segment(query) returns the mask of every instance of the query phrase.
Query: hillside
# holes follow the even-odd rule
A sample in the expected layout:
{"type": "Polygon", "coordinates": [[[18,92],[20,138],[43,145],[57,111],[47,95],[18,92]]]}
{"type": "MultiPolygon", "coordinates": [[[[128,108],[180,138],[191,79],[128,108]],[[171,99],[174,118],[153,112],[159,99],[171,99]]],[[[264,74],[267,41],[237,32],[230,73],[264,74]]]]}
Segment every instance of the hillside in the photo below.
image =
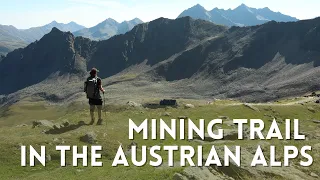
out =
{"type": "MultiPolygon", "coordinates": [[[[167,107],[154,109],[139,107],[131,107],[124,105],[114,105],[108,101],[103,113],[105,124],[101,126],[89,125],[90,115],[87,103],[75,102],[69,105],[65,104],[56,106],[36,101],[28,101],[19,102],[0,112],[0,134],[2,138],[0,155],[1,159],[0,170],[0,179],[62,179],[137,179],[141,180],[160,179],[175,179],[179,180],[192,179],[274,179],[285,180],[297,179],[314,180],[319,178],[320,139],[319,124],[312,121],[320,117],[320,106],[312,102],[305,102],[302,106],[297,99],[288,99],[291,103],[284,102],[247,105],[234,101],[217,100],[208,105],[206,101],[183,100],[179,99],[180,106],[176,108],[167,107]],[[222,140],[214,140],[206,135],[205,139],[196,138],[192,140],[184,140],[174,139],[168,134],[164,140],[143,139],[141,134],[135,134],[135,140],[128,140],[128,118],[133,119],[137,124],[141,124],[143,120],[151,118],[162,119],[170,126],[171,118],[176,118],[186,116],[194,121],[196,126],[199,118],[206,120],[206,126],[214,118],[223,118],[223,124],[213,127],[226,130],[226,138],[222,140]],[[206,167],[181,167],[180,150],[174,152],[174,167],[168,167],[168,152],[161,148],[168,145],[183,146],[191,146],[195,148],[203,145],[203,162],[205,162],[213,145],[215,147],[223,165],[223,147],[228,146],[234,153],[234,146],[241,146],[241,165],[239,168],[231,159],[229,168],[213,165],[206,167]],[[265,126],[264,136],[266,135],[273,118],[277,119],[281,132],[285,132],[285,119],[299,118],[300,122],[299,130],[306,136],[306,140],[279,140],[275,137],[271,140],[249,140],[249,125],[245,125],[244,140],[237,140],[237,125],[233,124],[232,119],[241,118],[247,118],[253,117],[264,120],[265,126]],[[312,156],[314,161],[310,167],[302,167],[299,163],[306,160],[301,155],[288,161],[292,164],[288,167],[265,167],[261,166],[251,167],[251,162],[258,145],[262,148],[269,165],[271,160],[269,158],[271,150],[269,146],[276,146],[275,155],[277,162],[284,162],[284,146],[296,146],[300,151],[300,147],[310,145],[313,150],[305,152],[312,156]],[[83,146],[99,145],[103,146],[102,158],[98,160],[103,162],[103,167],[90,167],[90,158],[88,162],[88,167],[83,167],[80,160],[77,167],[72,166],[72,156],[71,151],[67,152],[66,159],[67,167],[61,167],[60,163],[61,155],[54,147],[58,145],[72,146],[77,145],[79,149],[83,146]],[[139,150],[137,154],[141,155],[142,146],[152,147],[156,145],[161,146],[160,154],[163,159],[162,165],[158,167],[153,167],[147,164],[142,167],[133,166],[130,156],[132,143],[138,144],[139,150]],[[46,145],[46,168],[37,163],[35,167],[21,167],[20,145],[32,146],[40,151],[40,145],[46,145]],[[121,165],[117,167],[111,166],[119,145],[123,147],[127,159],[130,164],[129,168],[121,165]],[[92,139],[84,142],[80,138],[89,133],[94,135],[92,139]],[[183,107],[184,103],[192,103],[196,107],[189,109],[183,107]],[[44,122],[34,127],[33,122],[44,122]]],[[[147,159],[153,159],[148,150],[147,151],[147,159]]],[[[181,128],[177,122],[177,129],[181,128]]],[[[156,135],[160,134],[159,128],[156,135]]],[[[184,136],[187,137],[187,130],[184,136]]]]}
{"type": "Polygon", "coordinates": [[[273,21],[259,26],[226,28],[206,21],[193,19],[187,17],[174,20],[161,18],[151,22],[138,25],[126,34],[115,36],[107,40],[96,42],[85,38],[75,37],[70,33],[64,33],[56,29],[37,42],[30,45],[24,49],[9,53],[7,57],[0,62],[0,84],[12,84],[1,89],[0,94],[16,93],[8,96],[3,101],[14,98],[40,94],[55,99],[63,100],[81,93],[82,85],[81,79],[91,67],[97,67],[100,71],[99,76],[105,78],[104,83],[108,90],[108,98],[125,101],[131,98],[156,97],[177,97],[193,99],[214,98],[236,98],[246,101],[267,101],[284,97],[298,95],[318,89],[320,81],[318,77],[320,51],[319,47],[320,18],[310,20],[286,23],[278,23],[273,21]],[[10,74],[12,68],[21,69],[14,75],[10,74]],[[64,84],[57,86],[57,79],[64,84]],[[72,79],[72,85],[68,81],[72,79]]]}
{"type": "Polygon", "coordinates": [[[182,17],[189,16],[196,19],[201,19],[213,22],[214,23],[229,26],[250,26],[262,24],[271,21],[283,22],[298,21],[298,19],[282,14],[279,12],[274,12],[267,8],[258,9],[249,7],[243,4],[234,9],[229,9],[227,10],[215,8],[209,11],[208,11],[203,7],[198,4],[182,12],[178,17],[178,18],[182,17]]]}

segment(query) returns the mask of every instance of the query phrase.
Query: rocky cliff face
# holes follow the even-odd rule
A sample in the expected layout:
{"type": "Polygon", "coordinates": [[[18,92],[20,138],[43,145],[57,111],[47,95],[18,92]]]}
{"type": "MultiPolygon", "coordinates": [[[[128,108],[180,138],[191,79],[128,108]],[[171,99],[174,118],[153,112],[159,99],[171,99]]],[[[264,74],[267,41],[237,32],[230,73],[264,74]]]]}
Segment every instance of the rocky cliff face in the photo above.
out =
{"type": "MultiPolygon", "coordinates": [[[[75,47],[89,40],[79,38],[77,41],[70,32],[63,32],[54,27],[51,32],[43,37],[40,41],[32,43],[23,49],[18,49],[8,54],[4,60],[0,64],[0,74],[1,78],[0,82],[7,85],[2,86],[1,93],[10,93],[28,86],[38,83],[55,74],[61,75],[70,73],[80,75],[84,74],[86,71],[86,61],[77,51],[75,47]]],[[[84,53],[88,50],[84,49],[82,53],[84,53]]]]}
{"type": "Polygon", "coordinates": [[[189,46],[211,36],[224,32],[226,28],[222,26],[218,26],[202,20],[194,20],[188,17],[175,20],[170,20],[161,18],[154,21],[136,26],[133,30],[123,35],[116,36],[106,41],[102,41],[97,44],[97,50],[90,59],[88,66],[93,67],[99,67],[101,71],[100,74],[103,77],[107,77],[119,72],[132,65],[141,63],[146,60],[149,65],[154,65],[185,49],[189,46]]]}

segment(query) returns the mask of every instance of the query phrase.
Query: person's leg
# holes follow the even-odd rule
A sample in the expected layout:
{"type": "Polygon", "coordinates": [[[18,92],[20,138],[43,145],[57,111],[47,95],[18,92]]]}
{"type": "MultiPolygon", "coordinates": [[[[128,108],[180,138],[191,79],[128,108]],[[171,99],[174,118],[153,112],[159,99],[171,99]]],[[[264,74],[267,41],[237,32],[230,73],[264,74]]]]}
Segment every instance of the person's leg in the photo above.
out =
{"type": "Polygon", "coordinates": [[[102,116],[101,118],[102,110],[102,106],[103,102],[102,99],[99,99],[97,102],[98,114],[99,118],[97,124],[98,125],[102,125],[102,116]]]}
{"type": "Polygon", "coordinates": [[[90,124],[92,125],[94,123],[95,119],[94,117],[95,105],[90,105],[90,112],[91,120],[90,124]]]}
{"type": "Polygon", "coordinates": [[[99,120],[98,118],[98,124],[101,124],[102,122],[102,116],[101,118],[102,110],[102,105],[97,105],[98,112],[98,116],[99,120]]]}

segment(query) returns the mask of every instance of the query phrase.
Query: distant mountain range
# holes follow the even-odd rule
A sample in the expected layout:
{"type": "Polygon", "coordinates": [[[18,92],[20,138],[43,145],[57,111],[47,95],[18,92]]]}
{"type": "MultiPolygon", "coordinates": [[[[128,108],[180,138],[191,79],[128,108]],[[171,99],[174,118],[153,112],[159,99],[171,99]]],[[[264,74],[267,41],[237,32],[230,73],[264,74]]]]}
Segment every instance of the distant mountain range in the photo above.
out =
{"type": "Polygon", "coordinates": [[[67,31],[73,32],[77,31],[81,29],[85,28],[85,27],[74,22],[66,23],[68,24],[60,23],[59,23],[55,21],[52,22],[46,25],[40,27],[36,27],[24,30],[20,30],[24,33],[25,33],[28,39],[28,42],[33,42],[34,40],[38,40],[51,31],[53,27],[55,27],[62,31],[69,32],[67,31]]]}
{"type": "MultiPolygon", "coordinates": [[[[72,22],[65,24],[54,21],[46,25],[39,27],[35,27],[28,29],[18,29],[13,26],[0,25],[0,54],[6,54],[11,51],[18,48],[24,47],[30,43],[40,39],[46,34],[50,32],[53,27],[55,27],[62,31],[68,32],[68,31],[72,32],[76,36],[81,36],[89,38],[93,40],[105,40],[115,35],[123,34],[129,31],[138,24],[143,23],[140,19],[136,18],[129,21],[124,21],[120,23],[110,18],[109,18],[104,21],[91,28],[87,28],[74,22],[72,22]]],[[[220,25],[233,26],[249,26],[262,24],[274,20],[272,21],[283,22],[296,21],[299,19],[282,14],[279,12],[274,12],[267,8],[259,9],[251,8],[242,3],[238,8],[226,10],[215,8],[208,12],[204,7],[198,4],[181,13],[177,18],[189,16],[195,19],[203,19],[220,25]]]]}
{"type": "Polygon", "coordinates": [[[77,36],[81,36],[90,38],[96,40],[100,40],[107,39],[115,35],[125,33],[133,28],[136,24],[144,23],[140,19],[136,18],[130,21],[126,21],[119,23],[114,20],[110,18],[91,28],[87,28],[74,22],[71,22],[67,24],[59,23],[55,21],[43,26],[39,27],[35,27],[27,29],[18,29],[13,26],[0,25],[0,55],[5,54],[15,49],[19,48],[24,47],[30,43],[38,40],[51,31],[53,27],[54,27],[62,31],[68,32],[68,31],[72,32],[77,36]]]}
{"type": "Polygon", "coordinates": [[[25,47],[28,44],[35,41],[40,39],[41,38],[46,34],[50,32],[53,27],[55,27],[63,31],[69,31],[73,32],[84,28],[86,27],[76,24],[78,23],[73,22],[67,23],[69,24],[58,23],[54,21],[44,26],[30,28],[28,29],[18,29],[13,26],[9,25],[10,26],[4,25],[0,25],[0,54],[5,54],[13,50],[21,47],[25,47]]]}
{"type": "Polygon", "coordinates": [[[89,38],[93,40],[103,40],[108,39],[114,35],[123,34],[131,30],[134,26],[138,24],[143,23],[143,21],[137,18],[133,19],[129,21],[124,21],[121,23],[119,23],[113,19],[109,18],[104,21],[100,23],[93,27],[89,28],[82,29],[73,33],[76,36],[80,36],[89,38]]]}
{"type": "Polygon", "coordinates": [[[287,15],[282,14],[279,12],[274,12],[267,8],[258,9],[249,7],[244,4],[242,4],[233,10],[231,9],[226,10],[222,9],[215,8],[208,12],[204,7],[198,4],[182,12],[178,17],[178,18],[182,17],[189,16],[195,19],[201,19],[205,20],[210,21],[217,24],[229,26],[248,26],[259,25],[271,21],[283,22],[298,21],[298,19],[287,15]]]}

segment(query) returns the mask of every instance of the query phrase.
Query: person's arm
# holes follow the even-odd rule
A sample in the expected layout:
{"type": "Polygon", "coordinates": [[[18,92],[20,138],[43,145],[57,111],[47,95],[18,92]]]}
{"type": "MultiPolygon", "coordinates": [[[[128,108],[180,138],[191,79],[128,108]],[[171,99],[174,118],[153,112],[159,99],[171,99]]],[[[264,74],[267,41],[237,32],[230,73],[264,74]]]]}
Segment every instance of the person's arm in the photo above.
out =
{"type": "Polygon", "coordinates": [[[100,78],[99,80],[98,85],[100,92],[101,90],[104,94],[105,91],[103,87],[102,86],[102,82],[100,78]]]}
{"type": "Polygon", "coordinates": [[[99,88],[100,90],[101,91],[104,93],[105,91],[102,86],[101,84],[99,88]]]}
{"type": "Polygon", "coordinates": [[[87,81],[85,81],[84,84],[84,92],[87,92],[87,81]]]}

